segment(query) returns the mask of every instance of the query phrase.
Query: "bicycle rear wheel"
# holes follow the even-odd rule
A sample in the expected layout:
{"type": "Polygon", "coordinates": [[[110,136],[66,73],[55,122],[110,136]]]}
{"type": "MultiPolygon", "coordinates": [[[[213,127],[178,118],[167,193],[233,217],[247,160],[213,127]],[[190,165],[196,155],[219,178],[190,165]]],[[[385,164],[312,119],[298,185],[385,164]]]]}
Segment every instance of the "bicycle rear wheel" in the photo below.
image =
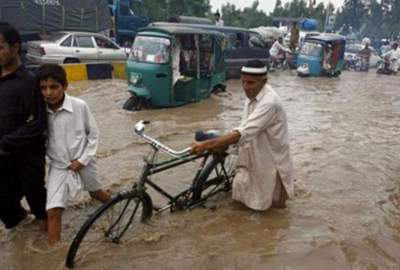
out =
{"type": "Polygon", "coordinates": [[[99,208],[94,214],[90,216],[77,233],[69,249],[66,260],[66,267],[73,268],[77,262],[81,261],[83,258],[88,259],[91,254],[98,250],[101,244],[119,243],[121,239],[127,230],[138,228],[142,222],[150,218],[152,214],[152,201],[148,194],[144,192],[139,196],[136,191],[130,191],[119,194],[110,201],[99,208]]]}
{"type": "Polygon", "coordinates": [[[219,192],[223,191],[228,192],[231,188],[232,181],[235,174],[236,159],[234,155],[226,155],[228,156],[217,155],[208,163],[206,165],[201,172],[194,186],[193,196],[193,200],[196,204],[196,202],[204,201],[219,192]]]}

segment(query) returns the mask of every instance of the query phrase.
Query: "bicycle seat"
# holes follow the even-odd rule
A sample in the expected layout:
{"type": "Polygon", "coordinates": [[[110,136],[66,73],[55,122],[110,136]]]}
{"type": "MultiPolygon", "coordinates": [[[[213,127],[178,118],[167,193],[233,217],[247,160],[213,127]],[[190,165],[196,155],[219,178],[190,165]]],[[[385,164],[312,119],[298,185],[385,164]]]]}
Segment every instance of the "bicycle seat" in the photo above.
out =
{"type": "Polygon", "coordinates": [[[195,134],[195,140],[199,142],[215,138],[220,136],[220,132],[216,130],[210,130],[208,131],[196,131],[195,134]]]}

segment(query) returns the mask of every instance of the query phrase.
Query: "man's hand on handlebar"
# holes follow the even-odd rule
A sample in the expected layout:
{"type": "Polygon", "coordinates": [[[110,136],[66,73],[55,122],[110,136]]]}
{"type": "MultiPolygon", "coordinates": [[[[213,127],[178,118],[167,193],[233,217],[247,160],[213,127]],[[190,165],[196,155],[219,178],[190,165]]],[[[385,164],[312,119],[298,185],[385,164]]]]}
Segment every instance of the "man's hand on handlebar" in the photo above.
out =
{"type": "Polygon", "coordinates": [[[194,154],[198,155],[203,153],[206,151],[218,152],[225,151],[228,146],[232,144],[234,144],[238,142],[241,136],[239,132],[235,131],[228,133],[219,137],[202,142],[198,143],[195,143],[191,145],[191,153],[194,154]]]}
{"type": "Polygon", "coordinates": [[[199,143],[193,143],[191,146],[191,153],[197,155],[199,155],[203,153],[208,150],[209,150],[207,146],[207,141],[199,143]]]}

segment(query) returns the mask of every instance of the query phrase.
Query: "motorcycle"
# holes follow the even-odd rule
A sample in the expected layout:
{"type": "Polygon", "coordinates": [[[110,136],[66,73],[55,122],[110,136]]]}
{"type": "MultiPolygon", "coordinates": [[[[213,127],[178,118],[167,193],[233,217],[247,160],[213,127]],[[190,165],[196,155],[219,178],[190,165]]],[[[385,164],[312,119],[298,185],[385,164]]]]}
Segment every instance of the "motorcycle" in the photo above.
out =
{"type": "Polygon", "coordinates": [[[393,75],[397,73],[397,63],[398,59],[394,58],[390,59],[388,58],[384,58],[383,60],[378,62],[378,66],[377,71],[378,74],[393,75]]]}
{"type": "Polygon", "coordinates": [[[359,56],[355,56],[346,61],[345,68],[347,70],[362,71],[367,72],[369,69],[369,59],[365,57],[359,56]]]}
{"type": "Polygon", "coordinates": [[[273,70],[282,69],[280,70],[292,69],[296,68],[296,62],[297,54],[292,52],[283,52],[277,57],[272,57],[271,55],[271,61],[270,68],[273,70]]]}

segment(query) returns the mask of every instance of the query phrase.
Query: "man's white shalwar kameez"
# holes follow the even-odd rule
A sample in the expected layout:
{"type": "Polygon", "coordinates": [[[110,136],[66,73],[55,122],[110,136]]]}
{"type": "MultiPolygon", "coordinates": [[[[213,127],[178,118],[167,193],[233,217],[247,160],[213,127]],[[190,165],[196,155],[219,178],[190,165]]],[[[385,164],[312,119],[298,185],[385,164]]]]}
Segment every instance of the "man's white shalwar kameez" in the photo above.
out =
{"type": "Polygon", "coordinates": [[[282,106],[279,98],[273,89],[266,84],[256,97],[252,100],[247,99],[245,105],[243,119],[241,125],[236,129],[241,135],[240,139],[238,143],[239,149],[239,155],[237,167],[237,173],[233,182],[233,199],[242,202],[247,206],[255,210],[265,210],[271,207],[275,193],[280,191],[277,185],[277,181],[281,181],[289,198],[293,193],[293,167],[290,153],[287,121],[286,114],[282,106]]]}

